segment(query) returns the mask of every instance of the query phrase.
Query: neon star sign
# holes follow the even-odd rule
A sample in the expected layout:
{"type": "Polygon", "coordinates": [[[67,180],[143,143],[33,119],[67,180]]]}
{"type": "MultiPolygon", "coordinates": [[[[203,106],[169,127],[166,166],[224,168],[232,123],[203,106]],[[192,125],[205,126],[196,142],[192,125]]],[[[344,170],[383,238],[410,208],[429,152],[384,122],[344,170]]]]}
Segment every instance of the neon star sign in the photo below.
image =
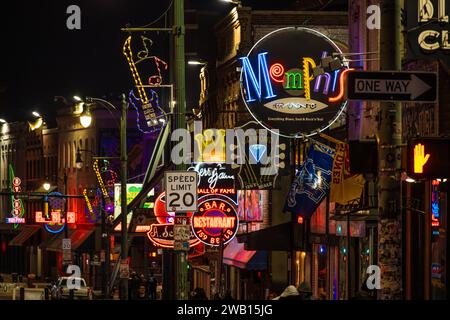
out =
{"type": "Polygon", "coordinates": [[[340,116],[346,105],[344,95],[346,75],[349,70],[345,65],[340,69],[315,76],[313,70],[318,66],[320,59],[335,53],[342,53],[339,47],[328,37],[314,30],[301,27],[288,27],[271,32],[256,43],[247,56],[239,58],[242,66],[241,79],[241,95],[249,111],[256,120],[268,130],[279,130],[282,136],[290,137],[311,136],[330,127],[340,116]]]}

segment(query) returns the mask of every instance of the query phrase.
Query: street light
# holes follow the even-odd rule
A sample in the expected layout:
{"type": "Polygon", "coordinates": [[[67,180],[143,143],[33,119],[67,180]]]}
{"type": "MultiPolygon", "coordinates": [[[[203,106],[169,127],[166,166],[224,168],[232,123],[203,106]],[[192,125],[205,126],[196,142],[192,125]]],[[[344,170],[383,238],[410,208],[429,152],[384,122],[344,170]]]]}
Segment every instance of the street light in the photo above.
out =
{"type": "MultiPolygon", "coordinates": [[[[126,138],[128,105],[125,94],[121,94],[122,109],[121,107],[120,127],[120,151],[121,175],[121,226],[122,224],[121,233],[121,260],[125,262],[128,258],[128,247],[127,240],[128,236],[127,223],[127,217],[128,215],[126,187],[127,177],[127,143],[126,138]]],[[[91,102],[97,102],[111,113],[113,116],[114,121],[116,121],[112,112],[110,109],[111,107],[115,112],[119,109],[109,102],[103,99],[90,97],[85,100],[91,102]]],[[[127,279],[121,279],[122,294],[121,299],[126,301],[128,298],[128,284],[127,279]]],[[[76,163],[82,163],[81,158],[81,154],[77,154],[76,163]]],[[[79,102],[83,102],[83,100],[78,96],[72,97],[79,102]]],[[[87,103],[83,103],[86,108],[83,112],[88,111],[87,103]]],[[[80,116],[80,123],[82,120],[80,116]]]]}
{"type": "Polygon", "coordinates": [[[404,180],[408,183],[415,183],[416,182],[415,179],[408,177],[404,180]]]}
{"type": "Polygon", "coordinates": [[[81,115],[80,116],[80,122],[83,127],[83,128],[87,128],[91,125],[92,121],[92,117],[89,108],[90,107],[86,105],[84,106],[83,107],[83,111],[81,115]]]}
{"type": "MultiPolygon", "coordinates": [[[[102,281],[102,289],[105,296],[108,294],[108,289],[107,280],[110,273],[110,240],[109,231],[107,225],[107,219],[105,209],[105,198],[102,193],[101,204],[99,207],[101,214],[101,223],[102,245],[102,249],[105,253],[105,260],[103,264],[102,281]]],[[[83,165],[83,162],[81,153],[83,152],[90,153],[93,159],[103,159],[118,158],[116,157],[96,157],[93,151],[88,149],[83,149],[77,148],[76,159],[76,168],[81,169],[83,165]]],[[[107,205],[106,210],[110,212],[107,205]]],[[[107,215],[110,217],[114,215],[107,215]]]]}
{"type": "Polygon", "coordinates": [[[242,7],[242,5],[241,1],[237,0],[222,0],[220,1],[225,2],[233,4],[239,6],[237,7],[242,7]]]}
{"type": "Polygon", "coordinates": [[[83,162],[81,157],[81,153],[79,149],[77,149],[76,158],[76,163],[75,161],[76,167],[77,169],[81,169],[83,165],[83,162]]]}
{"type": "Polygon", "coordinates": [[[197,60],[189,60],[188,63],[190,65],[207,65],[207,62],[205,62],[197,60]]]}
{"type": "Polygon", "coordinates": [[[85,100],[84,100],[78,96],[73,96],[74,100],[81,103],[82,107],[82,112],[80,116],[80,122],[83,127],[86,128],[90,126],[92,121],[92,116],[90,112],[90,108],[88,104],[86,102],[92,103],[93,102],[98,102],[102,106],[111,114],[112,118],[118,127],[120,128],[120,124],[118,123],[117,122],[115,117],[111,109],[113,109],[113,111],[118,111],[118,109],[112,104],[110,102],[103,99],[90,97],[86,97],[85,100]]]}
{"type": "Polygon", "coordinates": [[[33,110],[32,115],[35,116],[37,118],[41,118],[41,116],[38,112],[34,111],[33,110]]]}
{"type": "Polygon", "coordinates": [[[6,120],[5,120],[1,118],[0,119],[0,123],[4,123],[2,124],[6,123],[6,120]]]}
{"type": "Polygon", "coordinates": [[[43,187],[45,191],[49,191],[51,187],[51,184],[48,182],[44,182],[43,185],[43,187]]]}

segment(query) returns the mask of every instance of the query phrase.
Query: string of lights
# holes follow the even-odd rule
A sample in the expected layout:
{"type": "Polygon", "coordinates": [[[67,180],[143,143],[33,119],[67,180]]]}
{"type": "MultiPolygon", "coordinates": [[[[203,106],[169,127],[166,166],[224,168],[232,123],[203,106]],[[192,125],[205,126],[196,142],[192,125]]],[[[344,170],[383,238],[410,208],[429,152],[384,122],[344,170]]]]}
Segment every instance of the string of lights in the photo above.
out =
{"type": "Polygon", "coordinates": [[[98,164],[98,160],[97,158],[94,162],[93,167],[95,173],[100,187],[102,193],[105,198],[105,199],[109,199],[109,194],[106,189],[104,182],[101,176],[100,170],[98,164]]]}
{"type": "Polygon", "coordinates": [[[90,215],[92,216],[96,213],[94,213],[92,205],[87,195],[87,189],[84,189],[83,191],[83,195],[85,199],[86,204],[90,215]]]}
{"type": "Polygon", "coordinates": [[[137,88],[139,97],[140,97],[144,104],[148,102],[148,98],[146,93],[143,87],[143,82],[142,84],[141,78],[137,69],[133,58],[133,54],[131,48],[131,36],[129,36],[126,40],[123,48],[123,52],[128,62],[133,78],[137,88]]]}

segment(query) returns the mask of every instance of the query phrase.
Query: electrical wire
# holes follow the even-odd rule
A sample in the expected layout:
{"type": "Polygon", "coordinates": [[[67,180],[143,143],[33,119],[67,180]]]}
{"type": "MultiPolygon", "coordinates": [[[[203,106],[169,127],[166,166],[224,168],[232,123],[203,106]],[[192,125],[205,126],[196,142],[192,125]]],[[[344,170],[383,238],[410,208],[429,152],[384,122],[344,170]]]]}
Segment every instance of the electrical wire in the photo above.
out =
{"type": "MultiPolygon", "coordinates": [[[[172,8],[174,0],[171,0],[171,1],[168,7],[167,8],[158,18],[151,22],[143,26],[141,26],[141,28],[145,28],[150,26],[154,24],[160,20],[167,15],[168,11],[172,8]]],[[[167,23],[167,20],[164,22],[167,23]]]]}

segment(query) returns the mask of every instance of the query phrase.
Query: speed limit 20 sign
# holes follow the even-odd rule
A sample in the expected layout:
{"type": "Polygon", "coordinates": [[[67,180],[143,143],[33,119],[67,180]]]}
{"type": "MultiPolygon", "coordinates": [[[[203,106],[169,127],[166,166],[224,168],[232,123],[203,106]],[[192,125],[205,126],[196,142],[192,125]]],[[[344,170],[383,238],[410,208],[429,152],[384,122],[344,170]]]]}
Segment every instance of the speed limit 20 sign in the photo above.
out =
{"type": "Polygon", "coordinates": [[[192,171],[188,172],[184,171],[169,171],[165,173],[165,188],[166,208],[167,212],[192,212],[197,210],[197,189],[198,179],[197,172],[192,171]]]}

